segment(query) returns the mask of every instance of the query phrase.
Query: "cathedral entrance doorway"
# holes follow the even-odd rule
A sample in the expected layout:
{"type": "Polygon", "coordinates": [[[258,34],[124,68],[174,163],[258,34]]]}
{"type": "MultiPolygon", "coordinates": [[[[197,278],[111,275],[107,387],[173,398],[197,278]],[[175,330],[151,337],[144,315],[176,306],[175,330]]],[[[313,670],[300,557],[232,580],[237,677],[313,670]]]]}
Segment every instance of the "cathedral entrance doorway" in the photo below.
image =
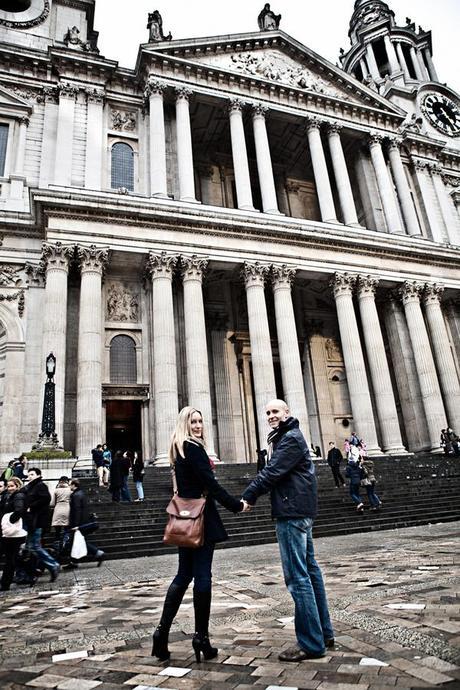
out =
{"type": "Polygon", "coordinates": [[[137,452],[139,456],[142,456],[142,436],[141,413],[142,404],[141,401],[129,400],[106,400],[106,441],[108,446],[112,452],[112,457],[117,450],[131,450],[137,452]]]}

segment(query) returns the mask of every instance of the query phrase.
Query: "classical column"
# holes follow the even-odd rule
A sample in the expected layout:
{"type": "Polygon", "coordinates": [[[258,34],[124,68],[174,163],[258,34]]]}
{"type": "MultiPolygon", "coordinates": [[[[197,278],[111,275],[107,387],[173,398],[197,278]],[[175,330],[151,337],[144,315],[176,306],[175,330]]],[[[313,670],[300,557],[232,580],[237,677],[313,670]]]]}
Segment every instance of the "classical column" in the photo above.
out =
{"type": "Polygon", "coordinates": [[[104,166],[105,138],[105,133],[103,129],[104,105],[105,92],[101,89],[94,88],[90,88],[86,90],[87,98],[87,112],[88,122],[86,140],[85,184],[86,189],[101,190],[102,171],[104,166]]]}
{"type": "Polygon", "coordinates": [[[423,285],[416,282],[406,281],[400,289],[402,299],[419,381],[420,388],[426,416],[428,430],[431,446],[431,452],[440,452],[439,441],[441,429],[447,427],[447,422],[435,365],[420,303],[420,296],[423,290],[423,285]]]}
{"type": "Polygon", "coordinates": [[[410,79],[411,79],[410,73],[407,64],[404,53],[402,47],[402,43],[398,42],[394,45],[396,45],[396,51],[399,61],[400,64],[403,71],[404,75],[406,81],[410,79]]]}
{"type": "Polygon", "coordinates": [[[426,284],[423,296],[423,300],[427,322],[435,359],[449,424],[454,429],[460,429],[460,384],[450,343],[445,321],[440,302],[444,287],[436,284],[426,284]]]}
{"type": "Polygon", "coordinates": [[[417,80],[421,81],[425,81],[425,76],[420,64],[418,51],[416,50],[414,46],[410,46],[410,52],[417,80]]]}
{"type": "Polygon", "coordinates": [[[149,102],[149,141],[150,163],[150,196],[154,196],[167,198],[166,140],[165,131],[164,104],[164,99],[163,94],[167,86],[162,82],[153,78],[149,78],[145,91],[145,95],[149,102]]]}
{"type": "Polygon", "coordinates": [[[430,164],[425,161],[415,160],[414,163],[415,174],[420,190],[423,204],[428,222],[432,240],[436,242],[442,243],[446,241],[444,237],[444,227],[442,227],[438,212],[435,205],[432,201],[432,188],[431,177],[428,177],[429,167],[430,164]]]}
{"type": "Polygon", "coordinates": [[[374,80],[380,80],[381,78],[378,66],[376,60],[372,44],[368,43],[366,51],[366,57],[370,72],[374,80]]]}
{"type": "Polygon", "coordinates": [[[55,185],[66,186],[71,186],[72,166],[73,144],[75,109],[75,103],[78,92],[78,88],[72,85],[64,84],[58,85],[59,95],[59,102],[57,128],[55,135],[56,145],[54,177],[53,181],[55,185]]]}
{"type": "Polygon", "coordinates": [[[353,416],[354,424],[358,433],[366,442],[369,453],[375,455],[381,453],[378,442],[364,359],[362,352],[353,301],[353,291],[356,281],[356,277],[347,273],[342,274],[336,273],[331,281],[331,285],[335,298],[342,349],[353,416]]]}
{"type": "Polygon", "coordinates": [[[384,37],[384,41],[390,67],[391,75],[393,75],[401,71],[401,68],[399,64],[395,50],[395,47],[391,40],[390,36],[387,33],[384,37]]]}
{"type": "Polygon", "coordinates": [[[55,87],[43,87],[41,99],[44,104],[43,129],[42,142],[42,150],[40,160],[39,188],[47,188],[49,184],[53,182],[55,153],[55,145],[58,107],[56,105],[57,92],[55,87]]]}
{"type": "Polygon", "coordinates": [[[438,82],[439,80],[430,50],[427,46],[424,50],[424,55],[425,53],[426,60],[428,67],[428,72],[431,80],[434,81],[438,82]]]}
{"type": "Polygon", "coordinates": [[[459,376],[460,374],[460,303],[458,299],[451,299],[444,303],[445,309],[449,327],[456,356],[457,362],[459,366],[459,376]]]}
{"type": "Polygon", "coordinates": [[[178,397],[175,330],[172,286],[173,272],[179,258],[165,253],[157,254],[150,251],[146,268],[152,282],[153,355],[153,376],[155,420],[155,458],[158,465],[168,465],[168,453],[170,438],[176,423],[178,411],[178,397]]]}
{"type": "Polygon", "coordinates": [[[243,120],[243,101],[236,99],[231,99],[228,107],[230,126],[232,152],[238,208],[244,210],[254,210],[253,203],[250,176],[243,120]]]}
{"type": "Polygon", "coordinates": [[[64,417],[65,395],[66,355],[68,281],[69,261],[73,258],[75,251],[74,245],[63,245],[60,241],[53,244],[43,243],[42,254],[42,259],[46,269],[46,275],[45,301],[43,317],[42,362],[46,362],[46,357],[52,352],[56,358],[55,389],[55,413],[56,431],[60,444],[64,442],[64,417]]]}
{"type": "Polygon", "coordinates": [[[179,182],[180,201],[196,202],[195,193],[194,172],[192,142],[189,104],[189,100],[192,93],[189,89],[183,88],[176,88],[176,119],[177,141],[177,155],[179,182]]]}
{"type": "Polygon", "coordinates": [[[432,176],[433,184],[439,204],[447,235],[450,244],[458,245],[460,241],[459,233],[457,229],[458,223],[457,219],[454,215],[454,208],[449,199],[447,190],[442,177],[442,166],[437,164],[430,165],[432,176]]]}
{"type": "Polygon", "coordinates": [[[307,122],[307,134],[315,181],[318,199],[323,222],[332,222],[337,223],[336,213],[334,203],[324,151],[320,133],[321,122],[315,118],[310,118],[307,122]]]}
{"type": "Polygon", "coordinates": [[[364,55],[360,58],[359,62],[364,79],[365,78],[370,74],[368,66],[366,61],[364,55]]]}
{"type": "Polygon", "coordinates": [[[291,287],[295,277],[297,269],[284,265],[272,265],[272,283],[274,295],[275,314],[282,379],[285,399],[293,416],[299,419],[300,427],[307,439],[311,439],[308,414],[304,386],[297,331],[291,292],[291,287]]]}
{"type": "Polygon", "coordinates": [[[87,247],[77,247],[77,254],[80,265],[81,277],[78,340],[77,395],[76,436],[76,455],[82,458],[91,457],[91,450],[98,442],[102,442],[102,276],[109,259],[109,250],[92,245],[87,247]]]}
{"type": "Polygon", "coordinates": [[[351,184],[343,150],[340,133],[342,126],[338,124],[330,124],[327,129],[328,139],[336,183],[338,192],[345,225],[359,225],[351,184]]]}
{"type": "Polygon", "coordinates": [[[375,302],[375,295],[379,281],[372,276],[359,276],[357,293],[365,344],[372,382],[384,453],[397,454],[406,453],[401,436],[397,411],[386,353],[377,310],[375,302]]]}
{"type": "Polygon", "coordinates": [[[250,340],[251,346],[251,356],[259,434],[260,448],[266,448],[266,439],[269,429],[266,418],[265,407],[271,400],[276,398],[276,391],[270,335],[264,290],[265,280],[269,272],[269,266],[257,263],[245,263],[243,269],[243,277],[245,282],[247,301],[250,340]]]}
{"type": "Polygon", "coordinates": [[[404,233],[401,223],[394,191],[382,150],[382,142],[383,138],[379,135],[371,135],[369,139],[369,145],[371,157],[377,180],[378,187],[383,207],[389,233],[404,233]]]}
{"type": "Polygon", "coordinates": [[[405,170],[401,158],[400,148],[401,142],[395,138],[391,138],[389,142],[388,151],[390,164],[407,230],[409,236],[421,235],[421,231],[405,170]]]}
{"type": "Polygon", "coordinates": [[[261,191],[263,212],[268,213],[279,214],[270,149],[269,144],[266,126],[266,114],[269,109],[262,105],[257,105],[253,107],[252,115],[255,146],[260,189],[261,191]]]}
{"type": "Polygon", "coordinates": [[[186,360],[187,366],[188,404],[201,411],[208,433],[208,451],[209,455],[215,455],[213,437],[212,411],[205,317],[202,287],[203,276],[210,259],[194,256],[181,256],[180,261],[183,286],[186,360]]]}

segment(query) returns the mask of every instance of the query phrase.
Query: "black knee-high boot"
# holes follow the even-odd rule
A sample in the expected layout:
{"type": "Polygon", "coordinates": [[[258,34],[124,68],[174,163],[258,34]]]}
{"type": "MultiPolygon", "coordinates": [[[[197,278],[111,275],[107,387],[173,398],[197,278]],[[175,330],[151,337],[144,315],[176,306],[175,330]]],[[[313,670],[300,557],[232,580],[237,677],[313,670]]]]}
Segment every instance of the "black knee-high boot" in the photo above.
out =
{"type": "Polygon", "coordinates": [[[161,662],[170,658],[170,653],[168,647],[168,639],[171,626],[180,606],[187,587],[177,585],[172,583],[168,589],[164,603],[163,610],[160,622],[153,635],[153,639],[152,656],[156,656],[161,662]]]}
{"type": "Polygon", "coordinates": [[[204,592],[193,591],[193,598],[195,617],[195,634],[192,643],[197,662],[201,662],[201,652],[206,660],[214,658],[218,653],[218,649],[211,646],[209,639],[209,631],[208,633],[211,604],[211,590],[204,592]]]}

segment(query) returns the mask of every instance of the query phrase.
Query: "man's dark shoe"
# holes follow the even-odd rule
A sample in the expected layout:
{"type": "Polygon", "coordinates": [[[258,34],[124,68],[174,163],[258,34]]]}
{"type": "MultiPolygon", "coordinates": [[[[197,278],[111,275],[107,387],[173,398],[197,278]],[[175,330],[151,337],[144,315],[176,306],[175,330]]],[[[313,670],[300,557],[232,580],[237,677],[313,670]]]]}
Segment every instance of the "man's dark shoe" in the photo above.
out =
{"type": "Polygon", "coordinates": [[[79,568],[78,563],[73,562],[69,562],[69,563],[63,566],[63,570],[71,570],[79,568]]]}
{"type": "Polygon", "coordinates": [[[330,649],[334,648],[335,644],[335,639],[333,638],[328,638],[324,640],[325,647],[328,649],[330,649]]]}
{"type": "Polygon", "coordinates": [[[50,582],[54,582],[57,578],[61,569],[59,565],[56,565],[50,572],[50,582]]]}
{"type": "Polygon", "coordinates": [[[295,646],[288,649],[280,653],[278,657],[280,661],[295,662],[300,662],[304,660],[320,658],[324,657],[326,653],[312,653],[295,646]]]}

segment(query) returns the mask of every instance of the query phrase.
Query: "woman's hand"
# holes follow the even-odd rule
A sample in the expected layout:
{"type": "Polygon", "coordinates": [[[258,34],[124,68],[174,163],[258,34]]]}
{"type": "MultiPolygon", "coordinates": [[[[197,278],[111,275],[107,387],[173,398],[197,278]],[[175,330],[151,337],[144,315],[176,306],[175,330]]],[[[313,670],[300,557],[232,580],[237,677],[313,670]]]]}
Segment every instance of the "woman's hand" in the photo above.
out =
{"type": "Polygon", "coordinates": [[[248,502],[243,499],[242,499],[239,501],[243,504],[243,508],[241,512],[249,512],[251,511],[253,506],[251,506],[248,502]]]}

